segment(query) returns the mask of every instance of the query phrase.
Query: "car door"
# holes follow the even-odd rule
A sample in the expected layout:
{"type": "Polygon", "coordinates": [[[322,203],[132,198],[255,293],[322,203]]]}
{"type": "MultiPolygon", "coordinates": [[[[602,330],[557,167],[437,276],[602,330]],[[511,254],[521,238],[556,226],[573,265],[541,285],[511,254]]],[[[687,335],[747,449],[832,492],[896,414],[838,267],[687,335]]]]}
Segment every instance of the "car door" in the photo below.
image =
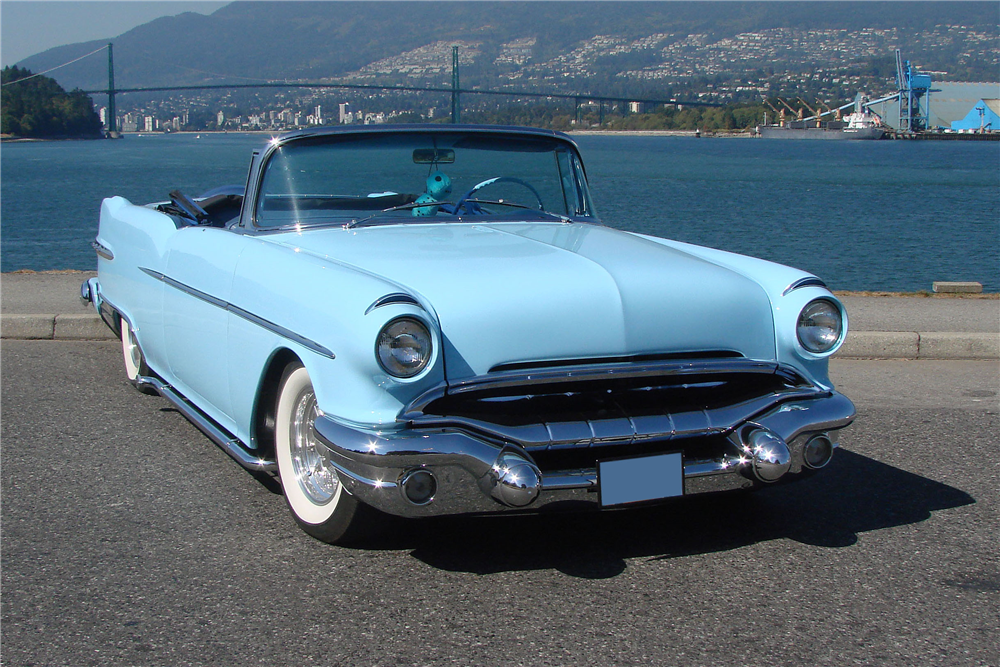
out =
{"type": "Polygon", "coordinates": [[[246,241],[242,235],[223,229],[208,227],[185,227],[171,238],[167,255],[163,301],[163,317],[164,347],[171,372],[180,391],[223,426],[233,432],[234,426],[229,388],[228,347],[229,300],[235,268],[246,241]]]}

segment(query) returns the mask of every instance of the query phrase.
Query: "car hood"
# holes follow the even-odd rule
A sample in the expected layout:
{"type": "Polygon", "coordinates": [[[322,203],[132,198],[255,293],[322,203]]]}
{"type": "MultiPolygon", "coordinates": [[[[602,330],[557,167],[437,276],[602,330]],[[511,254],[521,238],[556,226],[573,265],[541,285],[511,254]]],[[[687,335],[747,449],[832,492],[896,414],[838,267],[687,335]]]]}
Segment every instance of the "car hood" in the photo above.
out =
{"type": "Polygon", "coordinates": [[[499,364],[604,358],[667,353],[737,352],[751,359],[775,359],[773,319],[769,298],[756,282],[732,270],[682,251],[627,233],[595,225],[560,223],[450,224],[375,226],[352,230],[330,229],[269,236],[270,240],[377,275],[406,288],[432,308],[442,330],[447,377],[451,380],[484,374],[499,364]]]}

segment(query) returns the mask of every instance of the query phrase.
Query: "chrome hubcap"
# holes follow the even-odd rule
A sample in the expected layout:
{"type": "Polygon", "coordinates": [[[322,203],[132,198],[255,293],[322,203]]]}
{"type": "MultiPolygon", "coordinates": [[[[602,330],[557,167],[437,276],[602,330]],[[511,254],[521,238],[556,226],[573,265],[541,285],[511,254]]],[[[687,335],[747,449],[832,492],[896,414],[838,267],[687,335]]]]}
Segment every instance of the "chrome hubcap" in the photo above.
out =
{"type": "Polygon", "coordinates": [[[141,360],[141,355],[139,347],[133,331],[129,327],[128,334],[128,340],[129,354],[134,366],[139,369],[141,360]]]}
{"type": "Polygon", "coordinates": [[[294,476],[300,488],[312,502],[321,505],[331,501],[339,486],[339,479],[336,472],[323,452],[323,447],[318,443],[313,423],[318,415],[318,410],[314,392],[309,388],[302,392],[296,399],[290,425],[290,452],[294,476]]]}

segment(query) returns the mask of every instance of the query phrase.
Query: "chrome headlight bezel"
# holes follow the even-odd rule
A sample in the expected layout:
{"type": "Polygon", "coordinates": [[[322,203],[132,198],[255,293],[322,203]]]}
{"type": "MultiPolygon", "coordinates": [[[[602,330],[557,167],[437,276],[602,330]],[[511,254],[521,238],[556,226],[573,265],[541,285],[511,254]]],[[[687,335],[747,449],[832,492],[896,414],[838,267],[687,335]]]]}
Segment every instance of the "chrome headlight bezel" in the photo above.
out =
{"type": "Polygon", "coordinates": [[[796,321],[796,337],[803,350],[812,355],[821,356],[826,356],[836,351],[844,338],[844,315],[840,306],[830,298],[821,297],[809,301],[801,310],[796,321]]]}
{"type": "Polygon", "coordinates": [[[433,356],[434,348],[433,337],[427,324],[414,316],[400,316],[389,321],[380,329],[375,342],[375,357],[380,367],[391,377],[406,380],[416,377],[427,369],[433,356]]]}

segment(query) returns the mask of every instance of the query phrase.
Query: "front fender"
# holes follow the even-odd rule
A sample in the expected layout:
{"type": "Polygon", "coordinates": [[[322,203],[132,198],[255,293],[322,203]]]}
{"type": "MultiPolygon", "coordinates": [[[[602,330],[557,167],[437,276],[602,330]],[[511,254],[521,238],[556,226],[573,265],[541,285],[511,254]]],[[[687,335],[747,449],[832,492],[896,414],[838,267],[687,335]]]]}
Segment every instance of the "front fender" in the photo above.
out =
{"type": "Polygon", "coordinates": [[[416,299],[394,301],[372,308],[373,304],[389,294],[400,293],[400,286],[361,271],[260,237],[249,242],[235,270],[231,299],[233,307],[259,318],[260,322],[249,321],[244,314],[230,317],[230,352],[249,363],[233,364],[231,381],[242,422],[248,424],[262,369],[278,350],[288,348],[301,360],[309,372],[321,410],[344,422],[372,427],[393,424],[402,408],[413,398],[444,380],[440,329],[433,313],[416,299]],[[414,379],[402,380],[389,376],[378,364],[375,354],[376,337],[387,322],[403,314],[423,320],[432,334],[434,352],[427,369],[414,379]],[[287,331],[284,336],[275,328],[287,331]]]}
{"type": "Polygon", "coordinates": [[[780,363],[791,365],[817,384],[826,388],[832,388],[828,373],[828,360],[846,337],[848,320],[846,310],[843,305],[826,287],[820,279],[802,270],[768,261],[725,251],[644,235],[638,236],[686,252],[735,271],[759,284],[766,293],[771,304],[775,330],[777,359],[780,363]],[[837,304],[841,311],[843,322],[843,330],[840,341],[834,350],[823,355],[815,355],[804,349],[798,341],[796,329],[799,314],[806,304],[816,298],[825,298],[837,304]]]}

